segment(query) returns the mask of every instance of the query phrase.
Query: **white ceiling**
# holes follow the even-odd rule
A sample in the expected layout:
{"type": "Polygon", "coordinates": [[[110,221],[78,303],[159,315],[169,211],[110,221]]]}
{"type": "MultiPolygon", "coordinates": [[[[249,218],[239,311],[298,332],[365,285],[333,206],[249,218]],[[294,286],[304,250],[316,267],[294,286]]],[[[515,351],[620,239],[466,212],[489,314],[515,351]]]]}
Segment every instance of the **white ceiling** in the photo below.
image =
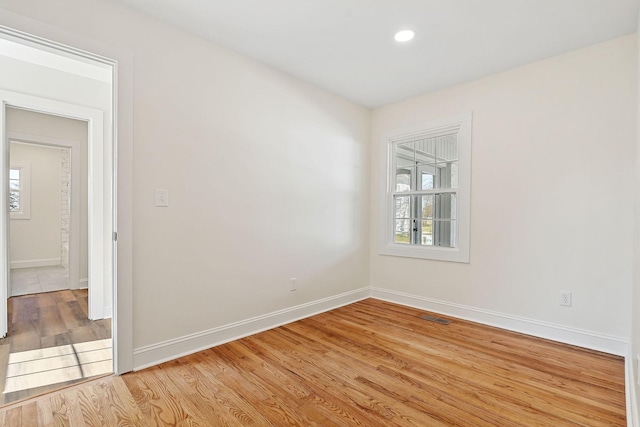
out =
{"type": "Polygon", "coordinates": [[[116,0],[173,24],[370,108],[377,107],[516,67],[555,55],[635,32],[640,0],[178,0],[116,0]],[[406,28],[416,30],[416,39],[404,45],[394,42],[395,31],[406,28]]]}

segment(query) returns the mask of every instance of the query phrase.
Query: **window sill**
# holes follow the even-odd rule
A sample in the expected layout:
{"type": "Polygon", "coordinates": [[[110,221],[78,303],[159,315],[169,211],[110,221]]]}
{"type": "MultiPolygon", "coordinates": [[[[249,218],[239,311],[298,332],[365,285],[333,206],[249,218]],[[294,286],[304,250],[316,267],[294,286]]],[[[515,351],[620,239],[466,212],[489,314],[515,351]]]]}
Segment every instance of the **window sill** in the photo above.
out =
{"type": "Polygon", "coordinates": [[[380,255],[384,255],[432,260],[454,262],[465,263],[469,263],[469,252],[456,248],[444,248],[422,247],[394,244],[380,246],[379,253],[380,255]]]}

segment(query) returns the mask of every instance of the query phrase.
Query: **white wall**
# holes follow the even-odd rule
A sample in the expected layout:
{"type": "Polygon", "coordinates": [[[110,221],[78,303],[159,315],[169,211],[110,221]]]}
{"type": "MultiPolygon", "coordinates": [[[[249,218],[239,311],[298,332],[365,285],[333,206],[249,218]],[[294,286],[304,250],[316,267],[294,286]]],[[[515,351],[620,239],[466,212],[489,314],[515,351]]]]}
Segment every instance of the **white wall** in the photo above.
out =
{"type": "Polygon", "coordinates": [[[377,253],[380,172],[378,149],[372,151],[371,283],[373,287],[427,299],[446,312],[461,309],[472,317],[480,318],[489,313],[498,324],[505,324],[500,315],[535,326],[548,325],[627,343],[630,335],[633,229],[634,225],[632,188],[636,139],[636,36],[628,36],[506,72],[375,110],[373,114],[373,145],[380,144],[380,134],[394,128],[473,111],[471,233],[471,263],[463,264],[382,256],[377,253]],[[574,305],[570,308],[559,306],[560,291],[572,291],[574,305]]]}
{"type": "Polygon", "coordinates": [[[135,348],[154,344],[348,292],[368,286],[368,156],[370,111],[222,48],[110,2],[70,0],[50,4],[32,0],[22,1],[0,0],[1,7],[111,45],[132,50],[134,58],[134,142],[133,155],[134,289],[133,316],[135,348]],[[154,189],[169,189],[169,208],[154,207],[154,189]],[[289,292],[291,277],[298,278],[298,291],[289,292]]]}
{"type": "MultiPolygon", "coordinates": [[[[80,217],[80,278],[86,286],[86,279],[88,275],[88,227],[87,208],[88,204],[87,193],[88,173],[87,158],[87,123],[83,121],[18,109],[10,108],[7,111],[7,130],[11,132],[55,138],[66,141],[79,147],[81,162],[80,168],[81,174],[79,195],[81,208],[80,217]]],[[[0,56],[0,61],[8,59],[0,56]]],[[[12,150],[11,154],[12,158],[14,154],[12,150]]],[[[12,221],[12,233],[14,221],[12,221]]],[[[10,65],[5,62],[5,66],[10,65]]],[[[12,245],[14,240],[12,236],[12,245]]]]}
{"type": "Polygon", "coordinates": [[[60,201],[61,185],[60,176],[61,166],[60,149],[38,146],[12,143],[10,150],[10,164],[30,163],[30,196],[31,206],[29,219],[10,219],[10,262],[15,265],[23,265],[27,262],[50,260],[51,265],[60,265],[61,236],[60,232],[61,216],[60,201]]]}

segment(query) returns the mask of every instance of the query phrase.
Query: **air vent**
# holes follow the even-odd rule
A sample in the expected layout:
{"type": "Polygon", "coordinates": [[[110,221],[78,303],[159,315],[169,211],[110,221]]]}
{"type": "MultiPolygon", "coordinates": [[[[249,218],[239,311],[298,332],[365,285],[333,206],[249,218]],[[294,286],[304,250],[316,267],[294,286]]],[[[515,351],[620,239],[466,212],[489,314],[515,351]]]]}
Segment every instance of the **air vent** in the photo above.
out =
{"type": "Polygon", "coordinates": [[[432,316],[428,315],[425,315],[421,316],[422,319],[438,323],[443,325],[447,325],[451,322],[450,321],[445,319],[439,318],[432,316]]]}

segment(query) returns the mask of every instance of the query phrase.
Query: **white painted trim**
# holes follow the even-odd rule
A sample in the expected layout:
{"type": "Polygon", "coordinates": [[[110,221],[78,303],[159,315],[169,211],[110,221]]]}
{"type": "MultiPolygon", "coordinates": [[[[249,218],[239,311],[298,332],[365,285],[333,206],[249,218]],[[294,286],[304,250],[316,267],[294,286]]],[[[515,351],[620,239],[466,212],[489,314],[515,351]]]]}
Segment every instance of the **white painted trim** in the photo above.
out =
{"type": "Polygon", "coordinates": [[[61,258],[52,258],[50,259],[42,259],[15,261],[10,261],[10,269],[25,268],[31,268],[49,266],[56,266],[61,264],[61,258]]]}
{"type": "Polygon", "coordinates": [[[6,141],[6,110],[4,100],[0,100],[0,337],[5,337],[8,331],[8,320],[7,299],[12,291],[10,287],[9,246],[8,240],[10,224],[9,219],[8,197],[9,159],[9,145],[6,141]]]}
{"type": "MultiPolygon", "coordinates": [[[[625,389],[626,405],[627,427],[640,427],[640,420],[638,414],[638,408],[636,392],[636,378],[634,378],[634,360],[631,348],[629,348],[629,351],[625,358],[625,389]]],[[[637,369],[640,369],[640,366],[636,366],[637,369]]]]}
{"type": "MultiPolygon", "coordinates": [[[[379,193],[379,221],[378,230],[379,238],[378,253],[384,255],[428,259],[454,262],[469,263],[470,259],[470,220],[471,198],[471,175],[472,111],[460,115],[405,127],[388,131],[382,134],[379,147],[380,153],[380,176],[385,178],[380,180],[379,193]],[[457,209],[457,239],[455,247],[451,248],[431,246],[400,244],[394,243],[394,216],[393,189],[396,166],[396,161],[393,155],[393,144],[435,136],[444,132],[458,132],[458,159],[459,187],[456,191],[458,200],[457,209]]],[[[418,193],[406,192],[410,195],[418,193]]]]}
{"type": "Polygon", "coordinates": [[[371,288],[371,296],[374,298],[404,305],[479,323],[525,334],[621,356],[627,356],[629,345],[629,340],[624,338],[532,319],[477,308],[395,291],[378,288],[371,288]]]}
{"type": "Polygon", "coordinates": [[[359,301],[369,297],[369,288],[361,288],[356,290],[325,298],[252,318],[162,342],[134,349],[134,370],[139,370],[229,342],[311,316],[359,301]]]}

